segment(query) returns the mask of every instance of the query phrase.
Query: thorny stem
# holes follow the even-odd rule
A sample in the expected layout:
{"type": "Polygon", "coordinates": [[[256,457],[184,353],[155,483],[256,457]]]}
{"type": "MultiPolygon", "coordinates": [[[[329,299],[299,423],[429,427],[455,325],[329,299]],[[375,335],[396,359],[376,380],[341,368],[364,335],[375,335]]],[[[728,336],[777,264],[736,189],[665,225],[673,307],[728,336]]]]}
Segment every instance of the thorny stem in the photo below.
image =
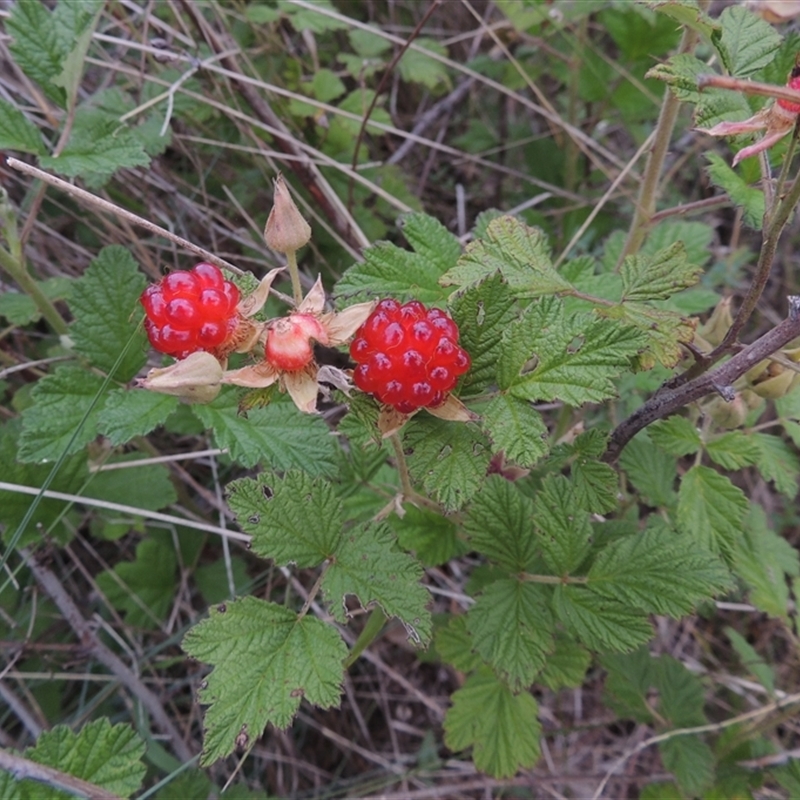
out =
{"type": "Polygon", "coordinates": [[[302,301],[303,295],[298,266],[296,251],[289,250],[285,253],[291,279],[293,296],[295,307],[298,307],[302,301]]]}
{"type": "Polygon", "coordinates": [[[733,383],[751,368],[777,351],[800,334],[800,296],[789,296],[789,316],[770,331],[750,345],[744,348],[722,365],[676,388],[663,388],[640,408],[615,428],[611,435],[603,460],[609,463],[615,462],[626,445],[637,433],[655,421],[666,417],[692,402],[715,391],[730,400],[734,394],[733,383]]]}
{"type": "MultiPolygon", "coordinates": [[[[621,264],[625,257],[637,253],[648,231],[656,206],[658,184],[661,176],[663,166],[668,150],[679,109],[680,101],[668,86],[665,90],[659,117],[656,126],[653,145],[647,160],[634,216],[625,245],[620,255],[617,267],[621,264]]],[[[684,32],[678,54],[692,53],[700,35],[691,28],[686,28],[684,32]]],[[[701,0],[700,7],[705,10],[711,0],[701,0]]]]}

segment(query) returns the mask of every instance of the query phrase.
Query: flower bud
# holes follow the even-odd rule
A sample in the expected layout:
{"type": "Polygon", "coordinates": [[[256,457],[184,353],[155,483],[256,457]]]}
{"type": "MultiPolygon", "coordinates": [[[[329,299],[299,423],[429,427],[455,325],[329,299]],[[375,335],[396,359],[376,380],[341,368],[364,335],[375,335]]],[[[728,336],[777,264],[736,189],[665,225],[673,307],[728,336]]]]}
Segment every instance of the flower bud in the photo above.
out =
{"type": "Polygon", "coordinates": [[[290,194],[283,177],[279,174],[275,181],[274,204],[267,221],[264,231],[264,238],[268,247],[274,251],[281,253],[295,252],[307,244],[311,237],[311,228],[299,211],[290,194]]]}
{"type": "Polygon", "coordinates": [[[211,402],[219,393],[223,370],[218,359],[208,352],[198,351],[184,359],[164,368],[150,370],[146,377],[137,383],[140,387],[157,392],[180,397],[194,402],[205,403],[211,402]]]}
{"type": "Polygon", "coordinates": [[[775,400],[787,394],[790,389],[796,373],[776,361],[767,362],[766,368],[752,378],[748,372],[751,390],[762,398],[775,400]]]}
{"type": "Polygon", "coordinates": [[[704,407],[705,413],[709,414],[714,422],[721,428],[731,430],[739,427],[744,424],[748,412],[748,408],[741,394],[737,392],[733,400],[729,402],[720,397],[716,397],[704,407]]]}
{"type": "Polygon", "coordinates": [[[731,310],[732,301],[732,297],[725,297],[717,305],[709,318],[698,330],[699,336],[708,343],[714,347],[718,346],[723,340],[733,323],[733,318],[731,310]]]}

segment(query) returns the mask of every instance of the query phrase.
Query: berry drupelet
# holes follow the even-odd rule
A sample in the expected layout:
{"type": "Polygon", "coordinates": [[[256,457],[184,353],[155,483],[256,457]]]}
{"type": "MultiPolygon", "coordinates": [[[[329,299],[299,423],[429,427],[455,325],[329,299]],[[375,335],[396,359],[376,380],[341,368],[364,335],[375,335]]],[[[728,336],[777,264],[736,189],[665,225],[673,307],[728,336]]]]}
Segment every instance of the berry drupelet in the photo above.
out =
{"type": "Polygon", "coordinates": [[[363,391],[374,395],[381,402],[404,414],[410,414],[421,408],[435,408],[443,403],[461,375],[468,371],[471,361],[466,351],[458,345],[459,331],[454,321],[443,311],[437,308],[428,309],[421,302],[413,300],[402,305],[394,299],[385,299],[380,302],[358,331],[350,347],[350,355],[357,364],[353,377],[356,386],[363,391]]]}

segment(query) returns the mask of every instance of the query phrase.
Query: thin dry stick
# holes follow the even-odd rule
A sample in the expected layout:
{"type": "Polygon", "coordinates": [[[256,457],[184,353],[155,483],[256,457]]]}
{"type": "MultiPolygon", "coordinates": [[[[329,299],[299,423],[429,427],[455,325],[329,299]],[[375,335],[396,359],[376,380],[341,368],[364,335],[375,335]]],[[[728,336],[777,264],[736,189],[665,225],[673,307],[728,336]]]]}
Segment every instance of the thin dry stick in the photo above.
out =
{"type": "Polygon", "coordinates": [[[617,770],[629,759],[643,750],[653,745],[679,736],[718,732],[730,727],[754,720],[800,702],[800,692],[787,696],[768,705],[723,721],[690,728],[675,729],[646,739],[621,756],[606,774],[594,794],[591,800],[599,800],[608,782],[617,770]]]}
{"type": "Polygon", "coordinates": [[[236,274],[243,274],[242,270],[208,251],[133,213],[33,166],[27,164],[15,158],[9,157],[5,162],[11,167],[29,176],[37,178],[54,187],[60,189],[82,203],[96,208],[126,220],[170,241],[196,255],[236,274]]]}
{"type": "Polygon", "coordinates": [[[142,704],[151,716],[155,726],[167,736],[174,752],[181,761],[189,761],[195,756],[165,711],[160,699],[144,685],[134,672],[98,638],[95,628],[85,619],[55,574],[39,562],[32,552],[27,548],[20,548],[19,553],[45,592],[50,597],[75,633],[82,646],[88,650],[94,658],[108,668],[117,678],[142,704]]]}
{"type": "Polygon", "coordinates": [[[18,780],[29,779],[89,800],[123,800],[118,796],[96,785],[50,767],[29,760],[21,756],[0,749],[0,770],[7,771],[18,780]]]}

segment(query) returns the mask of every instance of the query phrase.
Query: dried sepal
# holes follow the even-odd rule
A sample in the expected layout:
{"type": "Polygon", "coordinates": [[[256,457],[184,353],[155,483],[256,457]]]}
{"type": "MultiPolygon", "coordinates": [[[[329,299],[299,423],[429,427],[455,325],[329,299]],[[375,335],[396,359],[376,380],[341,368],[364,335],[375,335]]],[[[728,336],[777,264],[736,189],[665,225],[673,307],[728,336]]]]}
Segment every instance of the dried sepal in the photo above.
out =
{"type": "Polygon", "coordinates": [[[215,356],[207,352],[199,351],[167,367],[150,370],[145,378],[138,380],[138,386],[156,392],[180,397],[194,402],[205,403],[211,402],[219,393],[223,377],[223,367],[215,356]]]}
{"type": "Polygon", "coordinates": [[[260,311],[267,301],[272,284],[279,273],[283,271],[286,267],[280,267],[272,270],[262,279],[254,292],[241,300],[237,307],[237,309],[242,316],[246,318],[250,318],[260,311]]]}

